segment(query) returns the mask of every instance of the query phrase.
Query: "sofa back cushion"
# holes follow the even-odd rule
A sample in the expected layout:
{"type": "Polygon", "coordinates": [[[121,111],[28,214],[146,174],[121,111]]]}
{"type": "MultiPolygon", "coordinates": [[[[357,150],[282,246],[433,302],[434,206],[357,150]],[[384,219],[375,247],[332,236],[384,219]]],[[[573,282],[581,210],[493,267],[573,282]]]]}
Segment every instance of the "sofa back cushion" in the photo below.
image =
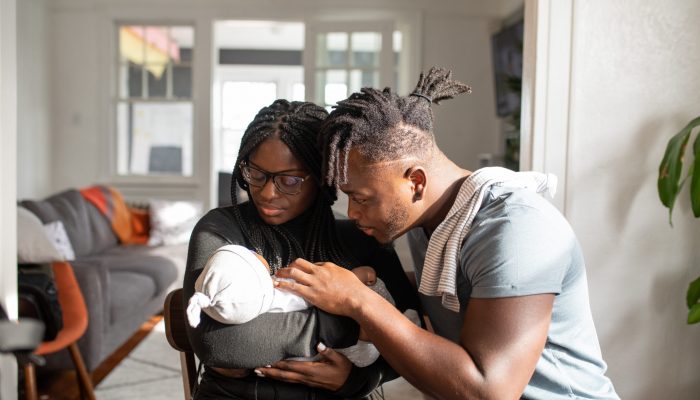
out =
{"type": "Polygon", "coordinates": [[[98,252],[117,244],[117,239],[105,218],[90,204],[84,198],[77,190],[70,189],[40,201],[32,200],[24,200],[20,204],[34,213],[44,224],[56,221],[62,221],[76,256],[79,257],[98,252]]]}

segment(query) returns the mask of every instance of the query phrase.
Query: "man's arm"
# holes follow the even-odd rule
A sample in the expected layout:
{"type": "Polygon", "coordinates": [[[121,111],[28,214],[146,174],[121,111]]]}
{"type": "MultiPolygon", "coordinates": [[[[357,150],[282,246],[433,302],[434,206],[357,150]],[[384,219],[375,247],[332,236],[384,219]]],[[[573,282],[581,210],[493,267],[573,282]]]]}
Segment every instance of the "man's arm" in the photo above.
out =
{"type": "Polygon", "coordinates": [[[492,299],[471,299],[467,308],[462,327],[459,345],[417,327],[380,296],[360,283],[351,272],[331,264],[315,265],[303,260],[295,260],[289,268],[280,270],[278,276],[292,278],[297,282],[280,282],[278,287],[300,294],[313,304],[331,313],[349,316],[359,322],[381,354],[398,372],[419,389],[437,398],[452,399],[477,398],[496,399],[519,398],[531,376],[545,344],[551,316],[554,294],[548,294],[492,299]]]}

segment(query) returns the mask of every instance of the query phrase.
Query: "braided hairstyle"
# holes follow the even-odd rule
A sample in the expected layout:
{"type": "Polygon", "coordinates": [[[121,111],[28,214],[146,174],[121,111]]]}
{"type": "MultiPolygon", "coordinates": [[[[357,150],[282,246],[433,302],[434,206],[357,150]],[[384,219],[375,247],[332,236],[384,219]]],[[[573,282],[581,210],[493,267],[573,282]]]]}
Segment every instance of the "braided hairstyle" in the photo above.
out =
{"type": "Polygon", "coordinates": [[[463,93],[471,93],[471,88],[467,85],[451,79],[451,71],[436,67],[432,67],[427,74],[421,73],[416,87],[412,93],[407,96],[399,96],[388,87],[381,91],[373,88],[362,88],[361,92],[352,94],[348,99],[339,102],[326,120],[322,129],[321,138],[324,156],[324,175],[326,184],[336,187],[347,182],[347,163],[349,151],[354,148],[369,162],[398,160],[411,156],[426,160],[435,148],[435,140],[433,132],[434,117],[431,105],[463,93]]]}
{"type": "Polygon", "coordinates": [[[233,172],[231,190],[234,219],[249,240],[249,244],[268,261],[272,273],[285,266],[298,257],[303,257],[313,262],[330,260],[345,267],[353,266],[355,261],[339,240],[331,207],[336,198],[336,188],[320,184],[319,192],[312,206],[305,214],[309,219],[304,231],[306,235],[302,241],[282,225],[270,225],[263,221],[254,207],[239,207],[236,185],[247,192],[251,199],[250,187],[243,177],[240,166],[263,141],[269,138],[278,138],[287,145],[296,158],[303,163],[317,182],[322,182],[321,171],[322,158],[317,144],[317,135],[322,123],[328,114],[325,109],[309,102],[290,102],[286,100],[277,100],[270,105],[261,109],[247,128],[242,138],[239,152],[233,172]]]}

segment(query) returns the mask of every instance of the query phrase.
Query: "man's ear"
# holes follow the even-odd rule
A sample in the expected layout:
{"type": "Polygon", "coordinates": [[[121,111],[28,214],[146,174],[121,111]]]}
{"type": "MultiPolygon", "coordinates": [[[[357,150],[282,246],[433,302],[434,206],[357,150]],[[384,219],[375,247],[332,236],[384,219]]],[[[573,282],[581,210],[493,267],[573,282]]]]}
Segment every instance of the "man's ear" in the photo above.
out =
{"type": "Polygon", "coordinates": [[[406,170],[404,175],[406,179],[410,180],[412,185],[413,197],[414,202],[419,200],[423,198],[425,191],[427,183],[427,177],[425,169],[421,166],[412,166],[406,170]]]}

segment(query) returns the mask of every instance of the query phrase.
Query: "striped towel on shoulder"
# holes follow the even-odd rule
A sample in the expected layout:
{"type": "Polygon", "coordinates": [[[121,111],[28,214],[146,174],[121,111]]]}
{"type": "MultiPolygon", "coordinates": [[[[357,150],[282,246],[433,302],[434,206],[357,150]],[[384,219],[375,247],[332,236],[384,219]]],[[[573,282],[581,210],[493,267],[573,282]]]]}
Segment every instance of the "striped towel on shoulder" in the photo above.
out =
{"type": "Polygon", "coordinates": [[[452,311],[459,312],[460,306],[456,291],[459,260],[461,246],[482,203],[484,196],[491,186],[518,187],[530,189],[538,193],[547,192],[551,198],[555,195],[557,179],[554,175],[535,172],[516,172],[500,167],[488,167],[477,170],[467,177],[462,185],[453,205],[444,220],[431,235],[421,276],[419,293],[430,296],[442,296],[442,305],[452,311]]]}

